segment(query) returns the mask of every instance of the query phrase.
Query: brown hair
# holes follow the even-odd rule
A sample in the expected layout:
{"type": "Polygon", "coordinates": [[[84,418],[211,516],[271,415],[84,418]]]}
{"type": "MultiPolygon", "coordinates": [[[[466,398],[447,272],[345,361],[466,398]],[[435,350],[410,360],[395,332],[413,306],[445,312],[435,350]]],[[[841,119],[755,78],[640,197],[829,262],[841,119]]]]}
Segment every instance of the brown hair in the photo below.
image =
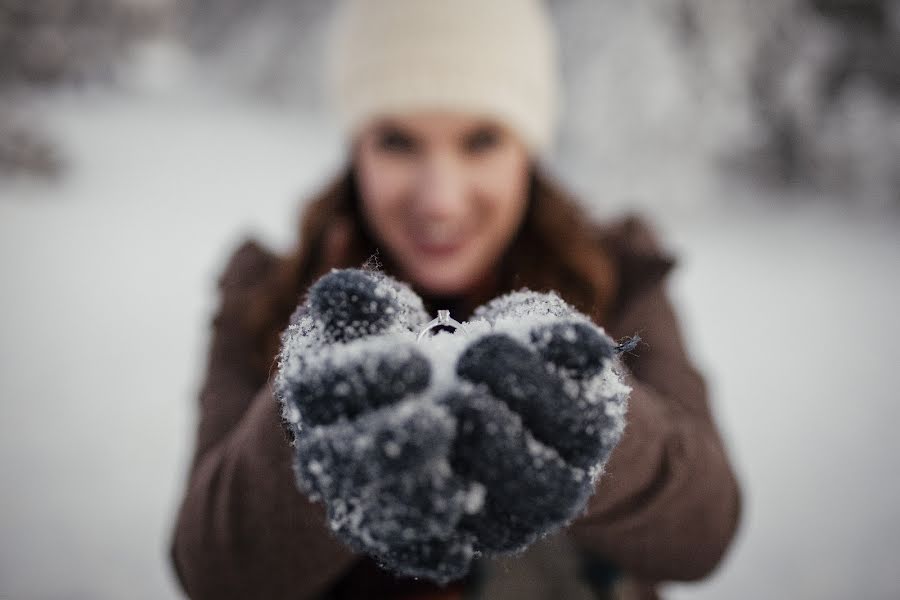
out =
{"type": "MultiPolygon", "coordinates": [[[[538,291],[555,290],[568,302],[600,324],[607,316],[618,287],[619,275],[599,236],[597,227],[560,185],[543,170],[535,165],[530,176],[528,208],[521,227],[497,266],[499,285],[486,296],[476,300],[480,303],[504,292],[525,287],[538,291]]],[[[311,284],[331,268],[360,267],[374,255],[386,273],[394,271],[389,255],[381,253],[359,209],[359,196],[353,168],[349,166],[306,205],[301,215],[298,244],[291,254],[280,257],[249,301],[244,324],[251,339],[256,340],[257,355],[251,358],[261,373],[271,373],[280,345],[280,335],[288,323],[289,318],[311,284]],[[335,233],[340,228],[349,243],[341,246],[334,245],[335,233]]]]}

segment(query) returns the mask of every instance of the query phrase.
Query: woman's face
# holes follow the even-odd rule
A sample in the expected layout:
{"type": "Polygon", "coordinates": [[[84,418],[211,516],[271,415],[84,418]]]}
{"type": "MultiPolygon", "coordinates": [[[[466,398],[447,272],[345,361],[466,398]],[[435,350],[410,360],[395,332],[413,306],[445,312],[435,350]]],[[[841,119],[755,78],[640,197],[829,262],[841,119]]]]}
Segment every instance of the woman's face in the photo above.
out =
{"type": "Polygon", "coordinates": [[[501,255],[513,238],[524,215],[527,203],[530,157],[525,146],[511,131],[492,121],[458,114],[428,112],[374,120],[361,130],[354,147],[354,160],[364,216],[377,239],[398,265],[405,279],[431,295],[462,295],[490,275],[501,255]]]}

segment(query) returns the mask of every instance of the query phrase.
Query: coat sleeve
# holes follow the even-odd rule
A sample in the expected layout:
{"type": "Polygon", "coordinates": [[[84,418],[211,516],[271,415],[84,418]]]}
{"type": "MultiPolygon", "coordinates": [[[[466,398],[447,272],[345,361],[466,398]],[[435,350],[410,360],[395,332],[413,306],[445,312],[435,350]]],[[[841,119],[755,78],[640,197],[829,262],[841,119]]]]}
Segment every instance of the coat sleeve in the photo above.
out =
{"type": "Polygon", "coordinates": [[[358,558],[328,530],[323,506],[312,502],[295,487],[290,448],[280,423],[280,410],[272,392],[272,379],[262,382],[243,361],[248,349],[235,322],[235,309],[265,264],[260,262],[260,251],[245,244],[234,254],[219,283],[221,301],[213,325],[206,376],[200,392],[196,449],[170,545],[170,558],[181,585],[191,598],[241,598],[300,599],[317,597],[358,558]]]}
{"type": "MultiPolygon", "coordinates": [[[[651,581],[700,579],[710,573],[721,560],[736,531],[741,511],[741,492],[709,406],[707,384],[687,354],[674,308],[665,291],[665,268],[631,297],[610,329],[617,336],[639,333],[643,341],[623,365],[625,380],[632,388],[625,432],[620,443],[613,452],[585,513],[570,525],[570,533],[579,547],[634,575],[651,581]]],[[[652,231],[644,228],[645,239],[652,231]]]]}

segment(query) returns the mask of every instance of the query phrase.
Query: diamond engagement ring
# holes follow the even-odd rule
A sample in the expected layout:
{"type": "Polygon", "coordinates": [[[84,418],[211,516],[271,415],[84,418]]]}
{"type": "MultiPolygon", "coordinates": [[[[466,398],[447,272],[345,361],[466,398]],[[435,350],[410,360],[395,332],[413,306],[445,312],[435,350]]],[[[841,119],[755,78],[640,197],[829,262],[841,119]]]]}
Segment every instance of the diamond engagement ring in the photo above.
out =
{"type": "Polygon", "coordinates": [[[468,336],[468,332],[463,324],[451,318],[449,310],[438,310],[438,316],[427,324],[418,335],[417,342],[422,340],[426,335],[428,331],[436,327],[441,326],[452,327],[458,330],[462,330],[468,336]]]}

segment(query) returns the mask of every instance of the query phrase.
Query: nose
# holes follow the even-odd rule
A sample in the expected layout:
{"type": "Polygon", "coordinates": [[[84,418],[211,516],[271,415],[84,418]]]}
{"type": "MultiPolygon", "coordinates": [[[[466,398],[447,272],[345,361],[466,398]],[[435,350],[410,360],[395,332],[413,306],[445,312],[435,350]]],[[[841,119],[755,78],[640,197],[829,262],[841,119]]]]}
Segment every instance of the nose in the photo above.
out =
{"type": "Polygon", "coordinates": [[[466,194],[465,175],[461,165],[450,155],[443,153],[436,153],[422,162],[418,179],[416,211],[420,217],[433,221],[450,221],[464,217],[466,210],[466,194]]]}

